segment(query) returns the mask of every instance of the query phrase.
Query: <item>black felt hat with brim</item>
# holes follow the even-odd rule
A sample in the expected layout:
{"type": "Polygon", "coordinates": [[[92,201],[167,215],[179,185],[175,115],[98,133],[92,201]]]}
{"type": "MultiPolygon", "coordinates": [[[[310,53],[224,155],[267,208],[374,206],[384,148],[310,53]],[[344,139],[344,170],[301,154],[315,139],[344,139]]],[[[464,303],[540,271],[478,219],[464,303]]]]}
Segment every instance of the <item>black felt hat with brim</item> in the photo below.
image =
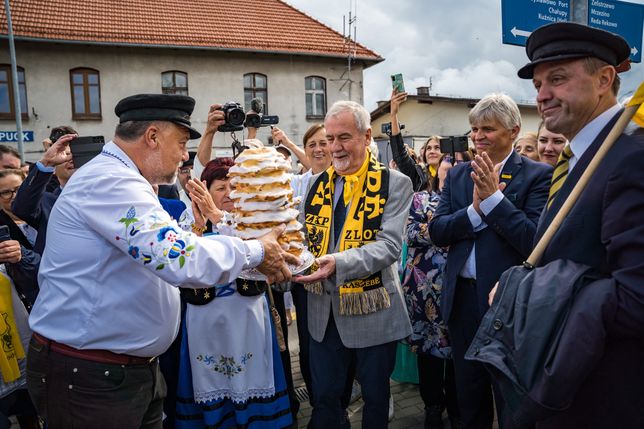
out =
{"type": "Polygon", "coordinates": [[[518,71],[518,77],[525,79],[532,79],[535,66],[542,63],[589,57],[595,57],[602,60],[611,65],[618,66],[630,56],[630,49],[628,43],[620,36],[607,31],[571,22],[549,24],[541,27],[531,33],[527,40],[526,52],[530,62],[518,71]]]}
{"type": "Polygon", "coordinates": [[[119,122],[122,123],[129,121],[168,121],[184,127],[188,129],[190,133],[190,139],[197,139],[202,136],[197,130],[191,127],[190,116],[192,114],[195,104],[195,100],[191,97],[182,95],[168,94],[137,94],[125,98],[119,101],[115,108],[115,113],[119,118],[119,122]]]}

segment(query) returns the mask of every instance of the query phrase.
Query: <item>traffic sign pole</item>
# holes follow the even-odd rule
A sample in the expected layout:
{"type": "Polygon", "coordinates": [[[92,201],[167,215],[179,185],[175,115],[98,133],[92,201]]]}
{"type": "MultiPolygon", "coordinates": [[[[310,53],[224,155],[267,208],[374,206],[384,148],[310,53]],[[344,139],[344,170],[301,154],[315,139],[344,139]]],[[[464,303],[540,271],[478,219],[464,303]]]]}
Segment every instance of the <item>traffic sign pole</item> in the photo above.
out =
{"type": "Polygon", "coordinates": [[[571,21],[580,24],[587,25],[588,19],[588,0],[570,0],[572,5],[572,11],[571,21]]]}

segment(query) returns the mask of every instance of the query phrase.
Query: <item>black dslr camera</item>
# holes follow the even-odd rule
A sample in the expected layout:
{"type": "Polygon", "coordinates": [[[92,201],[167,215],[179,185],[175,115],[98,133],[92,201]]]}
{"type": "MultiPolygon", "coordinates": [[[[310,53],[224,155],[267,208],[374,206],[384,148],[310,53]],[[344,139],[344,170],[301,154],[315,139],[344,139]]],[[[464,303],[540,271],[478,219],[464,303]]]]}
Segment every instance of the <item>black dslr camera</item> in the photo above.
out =
{"type": "Polygon", "coordinates": [[[224,112],[225,124],[218,126],[218,131],[223,132],[228,132],[239,131],[243,129],[244,124],[246,117],[245,113],[242,107],[239,103],[233,102],[226,102],[220,109],[224,112]]]}
{"type": "Polygon", "coordinates": [[[275,125],[279,123],[279,116],[274,116],[262,115],[261,111],[263,107],[260,99],[259,103],[253,99],[252,109],[258,113],[250,113],[247,115],[244,111],[240,103],[234,102],[228,102],[222,106],[220,110],[224,111],[225,123],[217,128],[219,132],[229,132],[240,131],[245,127],[258,128],[264,126],[275,125]]]}

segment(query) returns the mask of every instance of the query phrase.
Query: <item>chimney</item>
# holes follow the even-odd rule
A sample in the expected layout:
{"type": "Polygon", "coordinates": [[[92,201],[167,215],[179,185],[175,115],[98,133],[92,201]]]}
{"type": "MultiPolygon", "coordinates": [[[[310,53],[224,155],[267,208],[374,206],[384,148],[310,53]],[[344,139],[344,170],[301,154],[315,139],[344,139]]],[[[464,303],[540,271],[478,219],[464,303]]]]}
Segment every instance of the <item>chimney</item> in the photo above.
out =
{"type": "Polygon", "coordinates": [[[430,90],[428,86],[420,86],[422,87],[417,87],[417,95],[420,96],[429,96],[430,94],[429,92],[430,90]]]}

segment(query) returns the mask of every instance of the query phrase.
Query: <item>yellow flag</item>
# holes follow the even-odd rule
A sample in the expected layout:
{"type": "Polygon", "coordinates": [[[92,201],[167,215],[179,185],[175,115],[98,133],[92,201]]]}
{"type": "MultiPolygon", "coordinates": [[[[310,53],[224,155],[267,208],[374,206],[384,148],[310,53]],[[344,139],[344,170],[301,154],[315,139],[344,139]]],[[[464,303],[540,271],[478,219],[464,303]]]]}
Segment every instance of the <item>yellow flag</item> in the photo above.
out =
{"type": "Polygon", "coordinates": [[[4,274],[0,273],[0,372],[5,383],[17,380],[21,375],[18,363],[18,359],[23,359],[25,355],[14,319],[12,301],[11,290],[12,286],[10,281],[4,274]]]}
{"type": "Polygon", "coordinates": [[[641,127],[644,127],[644,81],[639,87],[632,97],[627,106],[635,106],[639,105],[639,107],[632,119],[636,123],[641,127]]]}

